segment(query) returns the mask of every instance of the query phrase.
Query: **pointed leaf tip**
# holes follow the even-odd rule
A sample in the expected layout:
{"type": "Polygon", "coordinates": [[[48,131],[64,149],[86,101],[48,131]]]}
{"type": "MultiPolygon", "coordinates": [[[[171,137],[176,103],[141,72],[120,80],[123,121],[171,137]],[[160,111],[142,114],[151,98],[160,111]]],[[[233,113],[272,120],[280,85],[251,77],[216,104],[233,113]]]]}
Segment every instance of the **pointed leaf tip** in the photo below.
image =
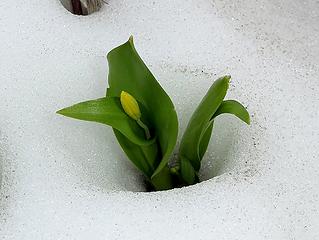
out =
{"type": "Polygon", "coordinates": [[[56,114],[63,115],[65,115],[64,110],[65,109],[61,109],[57,111],[56,110],[56,114]]]}
{"type": "Polygon", "coordinates": [[[251,122],[250,118],[250,115],[248,115],[248,118],[246,123],[247,123],[249,126],[251,122]]]}
{"type": "Polygon", "coordinates": [[[151,144],[154,139],[149,140],[145,140],[144,132],[139,126],[136,121],[129,117],[123,110],[121,106],[120,99],[117,97],[106,97],[108,98],[103,98],[82,102],[63,109],[58,111],[62,115],[80,120],[91,121],[100,123],[108,125],[118,130],[132,142],[140,146],[145,146],[151,144]]]}
{"type": "Polygon", "coordinates": [[[231,75],[225,75],[223,78],[223,80],[227,82],[227,90],[229,87],[230,82],[231,78],[231,75]]]}

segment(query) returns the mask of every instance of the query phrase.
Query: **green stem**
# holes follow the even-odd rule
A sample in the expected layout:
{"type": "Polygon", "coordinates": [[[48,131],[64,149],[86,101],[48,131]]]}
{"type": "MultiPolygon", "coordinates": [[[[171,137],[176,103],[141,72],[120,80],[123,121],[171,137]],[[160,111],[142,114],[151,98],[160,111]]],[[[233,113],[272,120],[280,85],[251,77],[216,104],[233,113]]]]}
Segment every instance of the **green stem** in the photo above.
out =
{"type": "Polygon", "coordinates": [[[138,118],[137,122],[140,127],[144,129],[146,138],[147,140],[151,138],[150,132],[147,126],[139,119],[138,118]]]}
{"type": "Polygon", "coordinates": [[[166,167],[168,166],[164,167],[162,171],[161,171],[155,176],[151,179],[151,182],[155,190],[158,191],[172,189],[174,188],[174,184],[173,181],[172,176],[168,167],[166,167]]]}

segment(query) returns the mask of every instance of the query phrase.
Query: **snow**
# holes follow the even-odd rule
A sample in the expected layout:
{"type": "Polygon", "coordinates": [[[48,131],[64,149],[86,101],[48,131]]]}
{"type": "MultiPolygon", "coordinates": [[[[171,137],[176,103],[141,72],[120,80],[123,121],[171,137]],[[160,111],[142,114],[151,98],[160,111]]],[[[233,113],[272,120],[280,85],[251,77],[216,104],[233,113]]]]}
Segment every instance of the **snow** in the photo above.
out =
{"type": "Polygon", "coordinates": [[[236,1],[182,0],[170,1],[122,0],[110,1],[97,13],[84,17],[71,15],[58,1],[34,0],[25,2],[2,0],[0,4],[0,84],[0,170],[2,179],[0,193],[0,239],[227,239],[319,239],[319,168],[318,161],[319,137],[318,107],[319,47],[319,4],[314,1],[236,1]],[[218,119],[204,163],[205,168],[201,173],[202,179],[208,180],[190,187],[160,192],[146,193],[139,174],[126,159],[109,128],[101,125],[64,118],[55,114],[56,110],[80,101],[103,96],[107,85],[107,71],[106,52],[127,40],[130,34],[134,35],[137,49],[174,102],[179,116],[181,134],[194,109],[214,79],[223,74],[232,74],[232,84],[227,98],[234,98],[247,105],[252,117],[252,126],[247,126],[228,115],[218,119]]]}

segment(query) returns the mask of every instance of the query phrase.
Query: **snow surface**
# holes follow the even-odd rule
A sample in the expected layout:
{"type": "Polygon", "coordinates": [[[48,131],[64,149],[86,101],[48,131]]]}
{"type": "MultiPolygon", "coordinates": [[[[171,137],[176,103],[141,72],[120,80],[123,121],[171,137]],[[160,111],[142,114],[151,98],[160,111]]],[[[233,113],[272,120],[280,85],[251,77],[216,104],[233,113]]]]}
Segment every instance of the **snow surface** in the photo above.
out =
{"type": "Polygon", "coordinates": [[[0,0],[0,97],[0,169],[2,180],[0,192],[0,239],[233,239],[247,240],[252,239],[319,239],[319,164],[318,160],[319,138],[319,82],[319,5],[318,1],[266,1],[178,0],[172,1],[152,0],[111,0],[97,13],[86,17],[74,16],[64,9],[58,0],[36,0],[24,1],[0,0]],[[140,175],[126,159],[109,128],[101,125],[64,118],[55,114],[56,110],[80,101],[103,96],[107,85],[107,64],[105,56],[108,51],[127,40],[130,34],[134,35],[137,49],[173,100],[179,115],[181,132],[195,107],[214,79],[223,74],[232,74],[232,81],[228,98],[236,98],[247,106],[252,116],[252,123],[249,127],[230,116],[223,116],[217,122],[213,140],[210,145],[204,163],[205,169],[201,174],[206,181],[190,187],[160,192],[145,193],[140,175]]]}

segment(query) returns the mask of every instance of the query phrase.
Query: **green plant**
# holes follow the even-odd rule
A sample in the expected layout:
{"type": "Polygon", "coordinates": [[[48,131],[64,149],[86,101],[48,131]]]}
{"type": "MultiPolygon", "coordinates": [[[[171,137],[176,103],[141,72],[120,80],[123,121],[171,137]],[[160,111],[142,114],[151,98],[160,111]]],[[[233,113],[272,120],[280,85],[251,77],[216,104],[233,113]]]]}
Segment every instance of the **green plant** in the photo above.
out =
{"type": "Polygon", "coordinates": [[[221,114],[230,113],[249,124],[249,114],[241,104],[233,100],[224,100],[229,84],[230,76],[224,76],[215,81],[192,116],[182,138],[177,161],[169,166],[169,161],[177,140],[178,128],[177,116],[172,101],[159,84],[142,60],[135,49],[132,36],[127,42],[110,51],[107,56],[109,65],[108,88],[105,97],[76,104],[58,111],[62,115],[82,120],[98,122],[111,126],[118,141],[127,156],[144,175],[154,190],[163,190],[181,186],[193,184],[199,181],[198,176],[202,159],[206,151],[212,132],[214,119],[221,114]]]}

